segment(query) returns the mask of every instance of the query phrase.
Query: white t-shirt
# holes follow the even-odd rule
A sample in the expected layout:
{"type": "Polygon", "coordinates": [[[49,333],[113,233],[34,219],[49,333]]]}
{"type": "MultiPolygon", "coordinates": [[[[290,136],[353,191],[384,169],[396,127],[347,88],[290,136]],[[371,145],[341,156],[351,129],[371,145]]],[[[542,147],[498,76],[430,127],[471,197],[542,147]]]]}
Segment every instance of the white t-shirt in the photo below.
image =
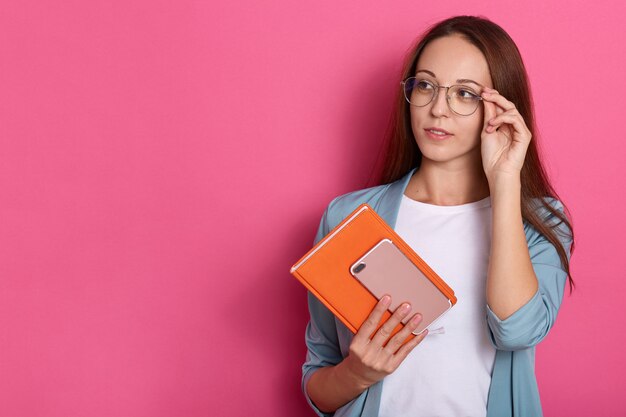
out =
{"type": "MultiPolygon", "coordinates": [[[[453,289],[458,300],[457,304],[429,328],[429,334],[409,355],[396,371],[384,379],[379,417],[485,416],[488,393],[495,356],[495,349],[490,342],[486,320],[486,281],[491,239],[491,201],[489,197],[479,201],[457,206],[439,206],[418,202],[403,195],[400,207],[395,230],[453,289]]],[[[419,305],[411,311],[419,311],[419,305]]]]}

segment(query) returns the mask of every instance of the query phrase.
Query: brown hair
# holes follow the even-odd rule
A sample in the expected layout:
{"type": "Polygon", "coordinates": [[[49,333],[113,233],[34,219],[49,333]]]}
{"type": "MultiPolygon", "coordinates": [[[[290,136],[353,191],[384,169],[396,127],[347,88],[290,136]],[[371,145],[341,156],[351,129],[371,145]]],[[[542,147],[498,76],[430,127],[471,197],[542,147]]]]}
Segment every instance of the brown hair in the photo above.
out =
{"type": "MultiPolygon", "coordinates": [[[[572,242],[571,250],[574,248],[574,238],[572,225],[564,213],[557,210],[546,200],[549,198],[560,199],[550,183],[541,161],[536,143],[537,139],[532,100],[526,70],[518,49],[511,37],[498,25],[482,17],[468,16],[458,16],[444,20],[427,29],[407,57],[402,74],[402,80],[414,75],[419,57],[427,44],[435,39],[455,34],[462,36],[481,51],[485,57],[489,67],[494,89],[515,104],[532,135],[521,173],[521,208],[523,219],[533,227],[555,246],[568,277],[571,290],[574,285],[565,248],[556,235],[558,229],[564,224],[567,228],[567,233],[572,242]],[[536,209],[542,207],[557,219],[548,221],[548,216],[541,217],[536,209]]],[[[386,140],[386,150],[380,175],[380,183],[384,184],[397,180],[421,163],[422,155],[417,145],[411,128],[409,106],[399,88],[395,108],[390,123],[386,140]]],[[[566,212],[569,216],[569,212],[564,206],[566,212]]]]}

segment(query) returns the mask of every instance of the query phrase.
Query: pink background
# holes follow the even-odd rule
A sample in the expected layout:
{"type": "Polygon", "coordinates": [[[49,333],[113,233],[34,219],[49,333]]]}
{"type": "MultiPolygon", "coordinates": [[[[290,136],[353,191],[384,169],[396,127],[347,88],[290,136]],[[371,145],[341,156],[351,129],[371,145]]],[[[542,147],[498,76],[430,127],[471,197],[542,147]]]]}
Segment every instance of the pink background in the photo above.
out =
{"type": "Polygon", "coordinates": [[[571,263],[578,290],[565,299],[556,327],[538,349],[537,370],[546,416],[613,416],[626,414],[626,359],[621,350],[626,343],[624,221],[624,113],[625,7],[622,1],[572,2],[451,1],[444,5],[435,2],[313,1],[69,1],[26,1],[4,2],[0,16],[0,416],[284,416],[311,415],[300,392],[300,367],[305,353],[303,333],[307,318],[304,289],[287,273],[289,268],[310,246],[323,209],[333,196],[365,186],[380,146],[405,51],[427,25],[454,14],[483,14],[503,26],[519,44],[530,74],[546,160],[557,188],[573,213],[578,247],[571,263]]]}

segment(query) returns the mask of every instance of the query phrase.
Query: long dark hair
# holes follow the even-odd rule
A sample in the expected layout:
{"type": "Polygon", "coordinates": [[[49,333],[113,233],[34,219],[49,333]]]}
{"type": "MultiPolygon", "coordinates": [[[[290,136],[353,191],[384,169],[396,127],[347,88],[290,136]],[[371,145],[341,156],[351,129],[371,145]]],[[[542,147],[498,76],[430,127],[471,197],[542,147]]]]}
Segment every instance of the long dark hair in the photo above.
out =
{"type": "MultiPolygon", "coordinates": [[[[527,73],[518,49],[511,37],[499,26],[485,18],[472,16],[457,16],[440,22],[427,29],[407,57],[402,74],[402,80],[414,75],[419,58],[426,45],[435,39],[455,34],[459,34],[481,51],[485,57],[489,67],[494,89],[515,104],[532,135],[521,173],[521,208],[523,219],[533,227],[555,246],[568,277],[571,289],[574,285],[565,248],[557,237],[557,226],[566,225],[572,242],[571,249],[574,249],[574,238],[572,225],[567,216],[553,207],[547,199],[551,197],[562,202],[550,183],[540,158],[537,145],[537,133],[527,73]],[[537,202],[557,219],[549,221],[537,212],[537,202]]],[[[395,107],[387,134],[386,148],[379,180],[382,185],[397,180],[414,168],[420,166],[422,155],[417,145],[411,128],[409,106],[399,88],[395,107]]],[[[569,217],[569,212],[564,206],[565,212],[569,217]]]]}

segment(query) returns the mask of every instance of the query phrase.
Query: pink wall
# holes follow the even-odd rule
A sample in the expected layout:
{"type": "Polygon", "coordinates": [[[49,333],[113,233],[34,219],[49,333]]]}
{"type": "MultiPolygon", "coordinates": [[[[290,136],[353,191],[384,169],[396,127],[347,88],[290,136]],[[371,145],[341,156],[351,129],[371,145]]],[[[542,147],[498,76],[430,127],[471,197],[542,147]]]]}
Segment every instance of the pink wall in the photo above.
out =
{"type": "Polygon", "coordinates": [[[626,259],[621,238],[626,235],[624,179],[624,69],[626,58],[623,2],[474,1],[425,2],[304,1],[70,1],[24,1],[3,3],[0,24],[0,416],[108,416],[311,415],[299,391],[300,366],[304,356],[305,292],[287,270],[311,244],[322,210],[333,196],[365,185],[388,117],[402,55],[426,25],[454,14],[483,14],[508,29],[524,54],[532,82],[543,144],[556,185],[573,212],[578,246],[572,265],[578,289],[565,300],[556,328],[538,350],[537,367],[546,415],[596,416],[626,414],[626,360],[621,351],[626,342],[624,304],[626,259]]]}

